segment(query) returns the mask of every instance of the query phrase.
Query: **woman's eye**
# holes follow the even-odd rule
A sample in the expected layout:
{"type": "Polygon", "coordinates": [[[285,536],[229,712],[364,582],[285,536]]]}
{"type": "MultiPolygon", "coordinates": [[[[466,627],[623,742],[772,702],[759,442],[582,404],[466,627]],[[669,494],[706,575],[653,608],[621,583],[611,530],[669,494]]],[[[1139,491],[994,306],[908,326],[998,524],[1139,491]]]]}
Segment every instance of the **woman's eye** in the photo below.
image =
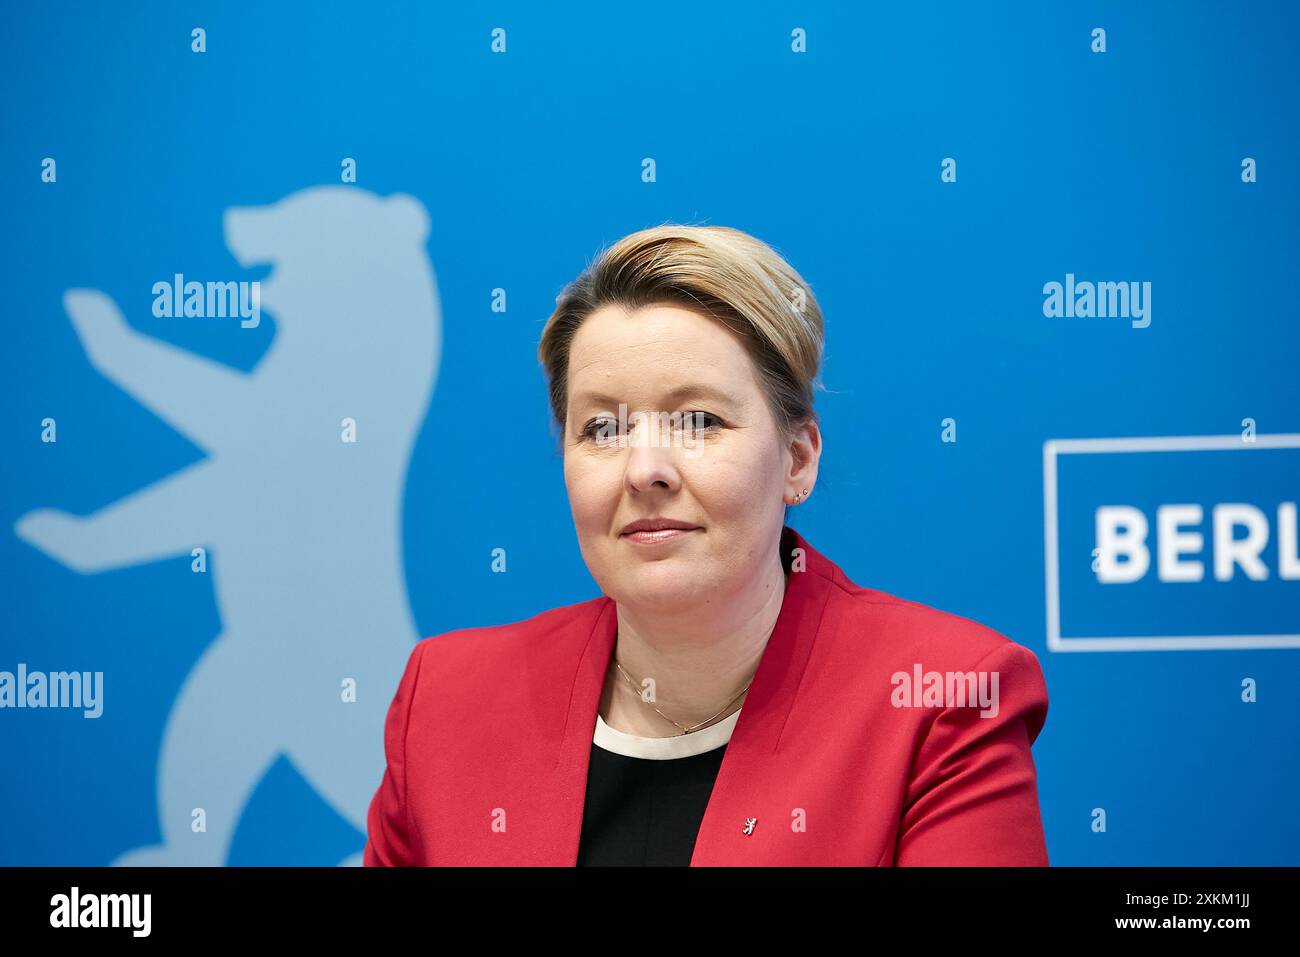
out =
{"type": "Polygon", "coordinates": [[[588,423],[580,432],[580,437],[587,438],[595,438],[603,426],[609,431],[616,427],[616,421],[605,418],[597,418],[588,423]],[[607,423],[615,423],[610,425],[607,423]]]}
{"type": "Polygon", "coordinates": [[[684,428],[700,431],[711,431],[717,428],[720,423],[717,417],[707,412],[696,411],[685,413],[682,418],[684,428]]]}

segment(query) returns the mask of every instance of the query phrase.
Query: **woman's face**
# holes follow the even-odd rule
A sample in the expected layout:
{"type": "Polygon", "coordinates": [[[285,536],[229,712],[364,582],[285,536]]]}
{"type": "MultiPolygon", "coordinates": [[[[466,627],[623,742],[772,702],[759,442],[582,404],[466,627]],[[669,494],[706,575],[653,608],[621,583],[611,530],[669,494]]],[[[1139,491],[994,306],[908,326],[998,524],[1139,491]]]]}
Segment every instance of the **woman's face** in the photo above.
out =
{"type": "Polygon", "coordinates": [[[750,359],[739,339],[719,322],[680,306],[652,305],[630,313],[618,306],[606,306],[582,322],[571,344],[568,372],[568,408],[564,446],[565,479],[582,555],[603,593],[624,605],[677,611],[736,593],[766,579],[768,565],[775,565],[786,500],[815,482],[820,439],[814,422],[788,444],[779,434],[750,359]],[[688,529],[658,536],[623,534],[630,522],[657,518],[673,519],[688,529]],[[626,431],[619,435],[620,403],[625,404],[626,431]]]}

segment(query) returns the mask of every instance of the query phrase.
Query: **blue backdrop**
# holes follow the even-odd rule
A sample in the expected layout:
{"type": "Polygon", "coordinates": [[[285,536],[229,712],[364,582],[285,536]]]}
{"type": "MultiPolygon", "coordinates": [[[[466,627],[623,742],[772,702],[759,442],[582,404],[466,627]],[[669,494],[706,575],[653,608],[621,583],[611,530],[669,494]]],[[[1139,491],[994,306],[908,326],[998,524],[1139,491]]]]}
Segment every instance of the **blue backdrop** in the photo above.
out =
{"type": "MultiPolygon", "coordinates": [[[[1035,651],[1047,675],[1051,712],[1033,751],[1053,864],[1299,864],[1300,616],[1292,503],[1300,499],[1300,345],[1293,283],[1300,217],[1295,176],[1298,11],[1291,3],[723,4],[638,6],[502,4],[6,4],[0,18],[2,235],[9,336],[0,357],[3,602],[0,671],[101,673],[99,717],[77,708],[0,708],[0,864],[110,864],[206,812],[210,859],[235,864],[354,864],[382,761],[381,721],[405,654],[420,636],[523,618],[598,594],[577,549],[535,349],[557,294],[604,244],[664,221],[738,226],[777,247],[806,278],[827,316],[822,477],[789,521],[859,583],[979,620],[1035,651]],[[262,319],[167,313],[178,273],[188,282],[262,283],[262,319]],[[1104,546],[1100,515],[1143,516],[1149,569],[1134,577],[1143,550],[1104,546]],[[1267,539],[1219,577],[1214,556],[1260,528],[1267,539]],[[1082,283],[1126,283],[1087,310],[1082,283]],[[1053,315],[1052,282],[1070,291],[1070,314],[1053,315]]],[[[1133,522],[1106,527],[1132,544],[1133,522]]]]}

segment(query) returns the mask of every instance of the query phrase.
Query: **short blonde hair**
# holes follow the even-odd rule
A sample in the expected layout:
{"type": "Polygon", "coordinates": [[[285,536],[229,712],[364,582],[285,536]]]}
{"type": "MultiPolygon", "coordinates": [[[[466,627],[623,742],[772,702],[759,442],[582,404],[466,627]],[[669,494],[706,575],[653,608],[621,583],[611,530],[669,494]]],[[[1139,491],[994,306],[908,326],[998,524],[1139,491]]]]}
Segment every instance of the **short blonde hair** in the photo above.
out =
{"type": "Polygon", "coordinates": [[[814,390],[822,387],[819,378],[824,344],[823,316],[809,286],[775,249],[751,235],[732,227],[665,224],[632,233],[602,251],[580,276],[564,288],[542,333],[537,355],[547,375],[552,413],[563,434],[567,417],[567,371],[571,342],[580,324],[605,305],[619,305],[630,311],[644,306],[667,303],[688,308],[716,319],[739,336],[753,361],[771,412],[781,433],[789,437],[798,426],[818,419],[813,406],[814,390]]]}

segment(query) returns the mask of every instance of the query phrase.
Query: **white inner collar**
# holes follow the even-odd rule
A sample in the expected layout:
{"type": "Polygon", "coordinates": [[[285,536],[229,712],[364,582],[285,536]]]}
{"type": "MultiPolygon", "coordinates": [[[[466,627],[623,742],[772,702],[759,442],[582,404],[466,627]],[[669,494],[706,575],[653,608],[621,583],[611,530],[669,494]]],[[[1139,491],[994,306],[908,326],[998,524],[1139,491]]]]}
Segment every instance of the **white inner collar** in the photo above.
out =
{"type": "Polygon", "coordinates": [[[713,750],[728,743],[742,708],[721,721],[707,728],[687,734],[661,738],[637,736],[620,731],[606,724],[598,711],[593,742],[602,749],[626,756],[654,760],[664,760],[692,756],[713,750]]]}

